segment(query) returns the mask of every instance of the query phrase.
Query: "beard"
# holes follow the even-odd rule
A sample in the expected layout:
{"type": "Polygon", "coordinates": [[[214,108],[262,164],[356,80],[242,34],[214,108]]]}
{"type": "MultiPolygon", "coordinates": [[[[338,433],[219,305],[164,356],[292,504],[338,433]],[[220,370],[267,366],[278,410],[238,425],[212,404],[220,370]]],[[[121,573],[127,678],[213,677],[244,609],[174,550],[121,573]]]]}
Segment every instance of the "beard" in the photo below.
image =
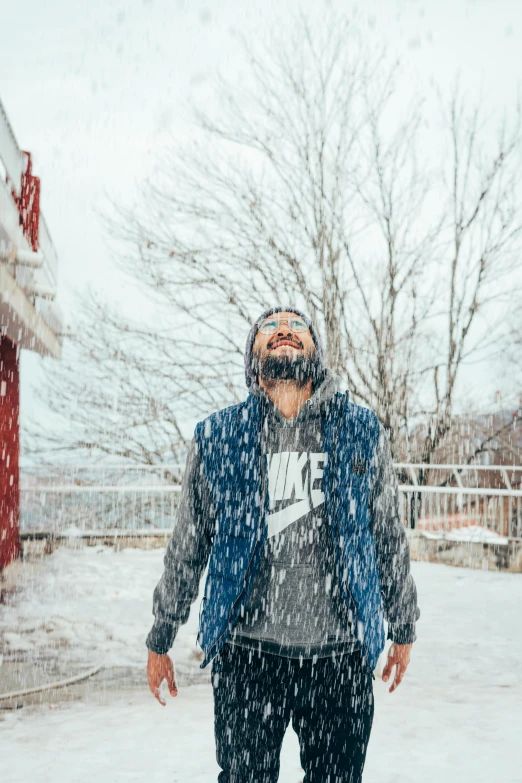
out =
{"type": "Polygon", "coordinates": [[[306,385],[311,378],[314,384],[319,376],[318,364],[315,351],[309,356],[301,354],[294,355],[288,354],[278,355],[268,350],[268,353],[264,356],[254,354],[252,362],[252,367],[254,371],[263,381],[276,380],[292,380],[300,387],[306,385]]]}

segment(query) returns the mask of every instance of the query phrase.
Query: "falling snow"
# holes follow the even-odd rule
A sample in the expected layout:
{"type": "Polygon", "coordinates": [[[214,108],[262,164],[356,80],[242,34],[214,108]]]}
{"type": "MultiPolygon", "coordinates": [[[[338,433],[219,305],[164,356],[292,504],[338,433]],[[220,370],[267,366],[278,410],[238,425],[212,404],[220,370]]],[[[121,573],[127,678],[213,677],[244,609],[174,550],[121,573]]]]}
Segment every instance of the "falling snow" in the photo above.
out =
{"type": "MultiPolygon", "coordinates": [[[[392,695],[378,677],[374,684],[376,711],[364,779],[381,783],[459,783],[470,780],[479,783],[500,779],[505,783],[519,781],[519,739],[522,726],[520,707],[522,700],[522,626],[512,621],[522,600],[522,583],[517,575],[453,568],[436,564],[412,563],[412,569],[424,611],[409,670],[400,688],[392,695]]],[[[196,601],[188,623],[181,629],[172,652],[180,672],[180,695],[163,710],[148,692],[144,679],[141,687],[113,689],[97,686],[95,677],[79,702],[61,703],[59,691],[53,694],[54,703],[0,712],[0,734],[11,750],[3,761],[2,779],[14,783],[48,783],[142,781],[154,770],[154,780],[207,782],[217,776],[213,735],[212,693],[207,670],[202,671],[194,654],[199,608],[196,601]],[[181,684],[200,677],[198,685],[181,684]]],[[[144,639],[150,623],[150,592],[162,570],[163,550],[143,551],[95,547],[76,550],[62,548],[43,560],[37,570],[27,567],[22,589],[11,597],[2,614],[1,639],[5,667],[13,657],[40,661],[58,656],[77,665],[130,666],[143,673],[146,657],[144,639]]],[[[288,731],[282,752],[281,783],[298,783],[301,779],[296,734],[288,731]]]]}

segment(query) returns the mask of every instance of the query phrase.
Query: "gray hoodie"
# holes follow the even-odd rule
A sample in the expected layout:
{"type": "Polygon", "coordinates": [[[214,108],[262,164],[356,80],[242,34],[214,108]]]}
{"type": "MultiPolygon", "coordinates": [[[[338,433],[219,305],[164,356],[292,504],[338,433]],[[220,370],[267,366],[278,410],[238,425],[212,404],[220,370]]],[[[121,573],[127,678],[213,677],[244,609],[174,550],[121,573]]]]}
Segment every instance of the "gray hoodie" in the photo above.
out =
{"type": "MultiPolygon", "coordinates": [[[[356,644],[345,603],[339,593],[336,567],[322,488],[322,469],[328,457],[322,451],[322,423],[325,407],[337,388],[337,378],[328,370],[324,370],[315,392],[293,420],[286,420],[254,380],[249,379],[249,391],[264,398],[263,450],[267,458],[270,509],[267,517],[268,537],[249,598],[230,638],[230,643],[291,657],[321,657],[353,650],[356,644]]],[[[167,652],[173,644],[179,626],[187,621],[191,604],[196,600],[200,580],[209,558],[215,523],[215,511],[196,445],[193,440],[188,454],[176,524],[164,558],[164,572],[154,592],[153,607],[155,622],[147,638],[147,647],[160,654],[167,652]]],[[[371,502],[371,517],[380,577],[385,617],[388,622],[388,637],[398,643],[412,643],[415,639],[415,622],[419,616],[416,588],[410,572],[409,547],[399,512],[399,495],[387,435],[381,425],[371,502]]]]}

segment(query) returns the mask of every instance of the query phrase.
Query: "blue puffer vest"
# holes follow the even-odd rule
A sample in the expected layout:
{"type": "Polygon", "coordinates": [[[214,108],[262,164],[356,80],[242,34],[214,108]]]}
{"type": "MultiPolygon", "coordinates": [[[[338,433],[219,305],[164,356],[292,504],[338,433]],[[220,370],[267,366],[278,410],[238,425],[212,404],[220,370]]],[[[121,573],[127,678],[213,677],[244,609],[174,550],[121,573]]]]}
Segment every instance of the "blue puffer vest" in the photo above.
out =
{"type": "MultiPolygon", "coordinates": [[[[266,518],[268,503],[266,455],[261,455],[262,399],[250,393],[245,402],[216,412],[196,426],[195,437],[216,510],[216,525],[200,617],[199,643],[205,654],[202,669],[217,654],[230,634],[249,595],[267,536],[266,518]]],[[[337,560],[341,592],[348,605],[356,637],[368,665],[374,669],[385,642],[381,593],[374,540],[370,525],[369,503],[374,471],[374,457],[379,437],[379,421],[373,412],[349,402],[347,396],[337,392],[329,401],[323,424],[323,450],[328,456],[323,475],[326,510],[337,560]]]]}

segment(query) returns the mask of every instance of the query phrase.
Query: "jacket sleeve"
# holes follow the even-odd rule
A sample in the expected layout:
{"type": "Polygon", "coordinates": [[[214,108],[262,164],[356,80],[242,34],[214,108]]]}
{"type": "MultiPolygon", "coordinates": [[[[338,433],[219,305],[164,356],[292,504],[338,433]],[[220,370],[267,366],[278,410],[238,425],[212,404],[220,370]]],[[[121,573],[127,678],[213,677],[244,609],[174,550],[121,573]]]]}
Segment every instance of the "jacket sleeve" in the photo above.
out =
{"type": "Polygon", "coordinates": [[[173,533],[169,541],[164,559],[164,570],[161,578],[154,591],[153,598],[153,612],[155,619],[146,641],[147,648],[159,654],[165,654],[172,646],[180,626],[187,622],[191,605],[197,598],[200,580],[209,558],[215,522],[215,512],[207,482],[202,471],[202,466],[195,439],[190,444],[182,485],[180,501],[173,533]]]}
{"type": "Polygon", "coordinates": [[[376,456],[375,479],[371,497],[371,515],[383,600],[385,617],[388,623],[388,638],[399,644],[409,644],[416,640],[415,624],[420,615],[417,603],[417,593],[416,586],[410,571],[410,561],[409,544],[399,510],[399,494],[397,477],[394,469],[389,441],[382,423],[376,456]]]}

